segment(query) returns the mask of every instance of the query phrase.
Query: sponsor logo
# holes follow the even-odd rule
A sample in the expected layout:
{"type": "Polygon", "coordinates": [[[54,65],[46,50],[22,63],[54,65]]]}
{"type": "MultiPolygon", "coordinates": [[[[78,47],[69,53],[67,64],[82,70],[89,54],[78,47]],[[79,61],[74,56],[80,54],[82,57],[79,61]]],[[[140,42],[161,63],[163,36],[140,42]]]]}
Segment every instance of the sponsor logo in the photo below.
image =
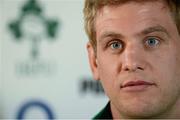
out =
{"type": "MultiPolygon", "coordinates": [[[[17,112],[17,114],[16,119],[21,120],[23,120],[27,118],[25,117],[29,115],[26,113],[30,113],[28,114],[32,113],[30,112],[33,108],[34,111],[34,108],[43,112],[43,116],[46,116],[44,117],[50,120],[55,119],[55,116],[51,108],[45,103],[41,101],[37,100],[31,100],[33,101],[29,101],[22,105],[17,112]]],[[[36,116],[38,117],[38,116],[40,117],[41,115],[36,116]]],[[[35,115],[30,115],[33,116],[35,115]]]]}
{"type": "Polygon", "coordinates": [[[96,80],[93,80],[93,79],[89,77],[90,78],[86,77],[80,80],[81,81],[80,84],[80,88],[79,86],[80,90],[80,93],[84,95],[92,94],[93,95],[97,95],[95,96],[99,95],[98,96],[100,95],[105,96],[103,87],[102,86],[100,82],[96,80]]]}

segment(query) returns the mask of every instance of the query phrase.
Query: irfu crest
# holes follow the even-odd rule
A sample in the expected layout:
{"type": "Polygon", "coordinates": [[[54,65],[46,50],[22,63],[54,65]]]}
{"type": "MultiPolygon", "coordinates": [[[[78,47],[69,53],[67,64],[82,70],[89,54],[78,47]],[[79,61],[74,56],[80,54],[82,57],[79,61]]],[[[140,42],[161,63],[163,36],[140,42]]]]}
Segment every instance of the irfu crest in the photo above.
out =
{"type": "MultiPolygon", "coordinates": [[[[23,39],[21,38],[26,38],[30,40],[31,40],[32,44],[31,53],[32,58],[36,59],[38,57],[39,53],[39,43],[43,40],[42,37],[45,36],[52,38],[56,37],[58,26],[58,22],[55,20],[50,19],[46,18],[40,5],[37,1],[38,0],[29,0],[22,8],[20,13],[19,18],[10,23],[9,26],[10,29],[17,41],[21,41],[23,39]]],[[[48,40],[52,40],[54,39],[50,39],[48,40]]]]}

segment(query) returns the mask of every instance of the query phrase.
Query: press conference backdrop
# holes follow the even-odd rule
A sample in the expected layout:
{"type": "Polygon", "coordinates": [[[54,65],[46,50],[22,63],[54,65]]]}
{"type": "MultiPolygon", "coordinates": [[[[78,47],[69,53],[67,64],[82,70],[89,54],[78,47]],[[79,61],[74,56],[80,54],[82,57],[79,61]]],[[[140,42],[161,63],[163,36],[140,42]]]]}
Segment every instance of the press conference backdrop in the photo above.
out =
{"type": "Polygon", "coordinates": [[[86,46],[88,39],[85,34],[83,24],[83,14],[82,12],[84,0],[0,0],[0,77],[0,119],[34,119],[32,118],[41,119],[39,118],[47,119],[62,119],[66,118],[71,119],[75,118],[78,119],[90,119],[100,110],[104,107],[108,100],[104,93],[102,88],[98,81],[93,80],[89,66],[87,57],[86,46]]]}

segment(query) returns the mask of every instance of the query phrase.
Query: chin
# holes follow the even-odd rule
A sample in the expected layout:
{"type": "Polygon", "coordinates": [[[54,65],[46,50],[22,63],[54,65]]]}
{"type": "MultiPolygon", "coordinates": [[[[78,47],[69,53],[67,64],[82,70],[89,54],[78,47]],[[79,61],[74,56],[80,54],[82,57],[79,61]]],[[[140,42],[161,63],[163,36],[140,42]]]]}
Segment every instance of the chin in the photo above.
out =
{"type": "Polygon", "coordinates": [[[127,119],[145,119],[150,118],[148,119],[158,118],[157,115],[154,110],[151,111],[147,110],[149,111],[144,111],[132,110],[128,110],[126,111],[125,111],[123,116],[127,119]]]}
{"type": "Polygon", "coordinates": [[[123,108],[122,106],[119,108],[122,108],[120,111],[121,114],[122,112],[122,116],[127,116],[124,118],[127,118],[132,119],[132,118],[136,119],[151,118],[158,118],[158,117],[162,112],[164,108],[162,108],[164,107],[160,105],[162,104],[153,104],[153,101],[152,103],[148,102],[150,103],[144,103],[141,101],[140,103],[140,101],[137,103],[130,103],[129,101],[129,104],[127,100],[126,102],[127,103],[123,105],[123,108]]]}

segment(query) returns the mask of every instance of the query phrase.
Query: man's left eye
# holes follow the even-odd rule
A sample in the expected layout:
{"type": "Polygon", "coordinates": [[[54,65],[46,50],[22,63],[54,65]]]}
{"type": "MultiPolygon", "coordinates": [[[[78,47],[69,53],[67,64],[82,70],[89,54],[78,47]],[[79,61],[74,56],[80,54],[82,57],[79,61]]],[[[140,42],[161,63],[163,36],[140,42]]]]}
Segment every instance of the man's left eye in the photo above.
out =
{"type": "Polygon", "coordinates": [[[155,38],[156,37],[153,37],[146,39],[145,44],[150,47],[152,47],[156,46],[160,43],[159,39],[155,38]]]}

